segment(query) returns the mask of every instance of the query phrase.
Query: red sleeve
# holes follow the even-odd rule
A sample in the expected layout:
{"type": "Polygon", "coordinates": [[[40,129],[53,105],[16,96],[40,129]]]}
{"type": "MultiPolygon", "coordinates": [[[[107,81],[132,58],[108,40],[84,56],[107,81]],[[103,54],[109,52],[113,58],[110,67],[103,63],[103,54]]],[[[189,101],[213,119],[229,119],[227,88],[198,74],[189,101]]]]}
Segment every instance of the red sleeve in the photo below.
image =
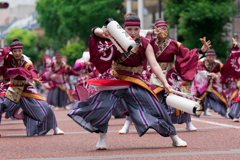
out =
{"type": "Polygon", "coordinates": [[[5,72],[4,78],[8,78],[12,79],[10,78],[17,80],[30,80],[30,82],[33,78],[37,78],[37,72],[34,68],[32,64],[30,65],[25,65],[25,67],[21,67],[11,68],[7,69],[6,74],[5,72]]]}
{"type": "Polygon", "coordinates": [[[56,71],[53,63],[52,68],[52,72],[53,70],[54,74],[63,74],[67,72],[65,67],[66,67],[63,63],[60,69],[59,67],[58,71],[57,69],[56,71]]]}
{"type": "Polygon", "coordinates": [[[42,78],[43,74],[39,74],[38,77],[38,78],[42,78]]]}
{"type": "Polygon", "coordinates": [[[92,70],[91,68],[92,71],[89,75],[93,78],[98,77],[100,73],[92,63],[91,62],[91,66],[92,70]]]}
{"type": "Polygon", "coordinates": [[[29,62],[24,62],[24,64],[20,67],[13,68],[10,63],[11,57],[12,56],[8,55],[9,56],[4,59],[4,64],[1,68],[0,66],[0,74],[2,74],[5,79],[10,78],[18,80],[32,80],[33,78],[37,78],[37,72],[34,68],[33,64],[29,62]]]}
{"type": "Polygon", "coordinates": [[[204,70],[205,70],[204,67],[204,62],[203,61],[199,61],[197,66],[197,70],[201,71],[204,70]]]}
{"type": "Polygon", "coordinates": [[[38,78],[37,72],[38,73],[34,68],[33,64],[30,64],[26,69],[29,71],[32,76],[32,78],[38,78]]]}
{"type": "Polygon", "coordinates": [[[101,38],[93,35],[91,35],[89,40],[89,44],[90,60],[100,73],[104,73],[106,71],[110,68],[111,68],[112,62],[114,59],[115,55],[117,51],[115,45],[114,47],[112,43],[110,40],[101,38]]]}
{"type": "Polygon", "coordinates": [[[67,74],[70,75],[80,76],[80,75],[77,71],[73,70],[71,66],[68,66],[67,70],[67,74]]]}
{"type": "Polygon", "coordinates": [[[0,67],[0,76],[4,76],[7,70],[7,68],[5,64],[4,65],[0,67]]]}
{"type": "Polygon", "coordinates": [[[10,58],[9,54],[11,50],[11,48],[10,47],[6,47],[4,48],[0,48],[0,76],[3,75],[1,76],[5,75],[6,70],[7,72],[7,67],[6,66],[7,60],[5,60],[10,58]]]}
{"type": "Polygon", "coordinates": [[[231,51],[230,56],[221,69],[221,83],[227,84],[225,83],[227,83],[229,78],[233,78],[237,79],[240,78],[240,63],[239,65],[238,61],[240,57],[240,49],[237,45],[236,47],[232,47],[231,51]]]}
{"type": "Polygon", "coordinates": [[[7,55],[8,56],[11,51],[11,48],[10,47],[6,47],[4,48],[0,48],[0,60],[4,59],[7,55]]]}
{"type": "Polygon", "coordinates": [[[178,73],[181,78],[185,81],[191,81],[194,79],[194,75],[196,74],[198,62],[199,57],[198,53],[198,49],[194,49],[190,50],[187,48],[186,48],[180,43],[176,41],[173,41],[178,48],[178,54],[175,55],[177,56],[176,59],[175,66],[178,73]]]}

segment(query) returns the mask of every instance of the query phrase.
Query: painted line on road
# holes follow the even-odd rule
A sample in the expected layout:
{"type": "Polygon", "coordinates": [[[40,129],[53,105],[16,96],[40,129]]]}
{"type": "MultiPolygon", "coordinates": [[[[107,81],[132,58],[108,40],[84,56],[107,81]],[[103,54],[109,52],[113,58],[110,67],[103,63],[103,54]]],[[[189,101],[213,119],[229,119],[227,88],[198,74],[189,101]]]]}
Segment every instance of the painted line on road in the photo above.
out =
{"type": "MultiPolygon", "coordinates": [[[[226,128],[228,127],[223,127],[216,126],[212,127],[202,127],[196,128],[200,130],[213,129],[217,129],[226,128]]],[[[80,132],[67,132],[63,133],[66,135],[71,134],[89,134],[91,133],[87,131],[84,131],[80,132]]],[[[26,134],[25,134],[8,134],[4,136],[1,137],[16,137],[21,136],[19,137],[26,136],[26,134]]],[[[109,130],[108,133],[117,133],[120,131],[118,130],[109,130]]],[[[176,131],[185,131],[187,132],[185,128],[176,128],[176,131]]],[[[152,133],[156,132],[157,135],[157,132],[155,130],[151,129],[149,129],[147,133],[152,133]]],[[[129,130],[129,132],[137,133],[137,131],[135,130],[129,130]]],[[[46,135],[53,135],[53,133],[49,133],[46,135]]]]}
{"type": "Polygon", "coordinates": [[[221,126],[228,128],[232,128],[239,129],[240,127],[240,126],[230,125],[216,122],[203,120],[201,119],[191,118],[191,120],[198,121],[199,122],[211,124],[221,126]]]}
{"type": "MultiPolygon", "coordinates": [[[[2,122],[1,125],[15,124],[23,124],[23,121],[21,120],[14,120],[11,122],[2,122]]],[[[61,121],[71,121],[73,120],[69,118],[67,119],[55,119],[58,121],[56,122],[61,121]]]]}
{"type": "Polygon", "coordinates": [[[199,152],[186,152],[168,153],[163,153],[147,154],[143,154],[125,155],[117,155],[105,156],[101,156],[83,157],[77,157],[53,158],[48,158],[30,159],[27,160],[66,160],[64,159],[73,160],[78,160],[95,159],[108,159],[125,158],[135,158],[152,157],[161,157],[170,156],[168,157],[177,156],[183,156],[200,155],[213,155],[230,154],[240,154],[240,149],[232,149],[234,150],[224,151],[217,151],[199,152]]]}
{"type": "MultiPolygon", "coordinates": [[[[18,124],[22,123],[23,125],[23,122],[21,121],[16,120],[16,122],[2,122],[1,125],[16,124],[18,124]]],[[[14,121],[14,120],[13,119],[13,121],[14,121]]]]}

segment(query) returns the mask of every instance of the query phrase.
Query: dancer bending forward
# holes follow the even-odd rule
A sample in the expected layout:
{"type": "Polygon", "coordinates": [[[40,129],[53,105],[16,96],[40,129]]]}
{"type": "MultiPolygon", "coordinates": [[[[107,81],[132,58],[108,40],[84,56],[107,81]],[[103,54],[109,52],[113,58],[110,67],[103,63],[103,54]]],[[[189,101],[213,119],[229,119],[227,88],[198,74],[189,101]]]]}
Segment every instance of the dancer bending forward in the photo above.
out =
{"type": "Polygon", "coordinates": [[[128,112],[135,125],[139,136],[143,136],[149,128],[153,128],[155,130],[161,135],[165,137],[171,136],[172,141],[172,145],[178,147],[187,146],[186,142],[182,140],[177,136],[175,128],[164,106],[159,102],[156,96],[144,81],[142,76],[143,62],[147,57],[147,59],[153,71],[162,82],[168,92],[172,89],[166,80],[161,69],[156,61],[153,50],[147,39],[139,36],[140,28],[140,20],[138,16],[134,15],[130,15],[125,20],[125,31],[135,40],[138,45],[138,50],[136,54],[128,53],[125,55],[117,51],[116,48],[106,37],[107,32],[103,32],[100,28],[94,28],[93,31],[94,35],[91,35],[89,45],[91,58],[89,59],[97,68],[102,73],[112,66],[112,71],[115,77],[111,79],[105,79],[99,84],[101,89],[105,87],[105,90],[100,91],[84,101],[74,103],[68,114],[72,119],[85,129],[91,132],[100,133],[100,138],[96,146],[96,149],[106,149],[106,140],[108,125],[108,123],[111,117],[111,112],[120,100],[125,101],[128,112]],[[116,90],[109,90],[113,88],[116,90]]]}
{"type": "Polygon", "coordinates": [[[23,111],[24,116],[23,120],[26,127],[27,136],[40,135],[45,135],[49,130],[54,129],[54,134],[65,134],[57,126],[56,118],[52,110],[50,105],[45,101],[41,95],[39,95],[37,90],[34,86],[33,82],[39,83],[40,79],[37,79],[37,71],[35,70],[33,65],[27,57],[23,56],[23,46],[19,40],[16,37],[12,42],[11,47],[1,48],[0,51],[0,75],[2,75],[4,79],[5,84],[2,85],[0,92],[0,117],[4,112],[8,112],[8,114],[13,115],[14,110],[21,108],[23,111]]]}

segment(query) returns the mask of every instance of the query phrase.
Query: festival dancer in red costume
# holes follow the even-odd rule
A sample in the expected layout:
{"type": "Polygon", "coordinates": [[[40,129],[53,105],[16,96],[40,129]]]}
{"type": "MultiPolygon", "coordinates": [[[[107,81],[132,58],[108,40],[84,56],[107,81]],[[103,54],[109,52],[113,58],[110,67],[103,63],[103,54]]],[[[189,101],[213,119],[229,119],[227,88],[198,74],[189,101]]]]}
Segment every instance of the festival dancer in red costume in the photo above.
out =
{"type": "MultiPolygon", "coordinates": [[[[76,93],[75,91],[77,99],[78,100],[82,101],[88,98],[92,95],[97,91],[93,86],[94,85],[89,85],[86,80],[93,79],[103,78],[104,76],[105,75],[109,75],[113,76],[111,69],[107,70],[107,74],[102,75],[98,72],[97,68],[90,62],[90,56],[88,48],[86,51],[84,51],[82,58],[79,58],[75,63],[74,69],[81,72],[81,75],[76,86],[75,85],[76,93]]],[[[123,118],[127,115],[124,115],[118,108],[120,107],[115,107],[113,110],[112,115],[116,118],[123,118]]],[[[118,105],[124,105],[124,101],[120,101],[118,105]]]]}
{"type": "MultiPolygon", "coordinates": [[[[187,93],[191,93],[191,85],[195,75],[197,67],[199,57],[199,53],[205,52],[210,45],[210,41],[203,45],[201,49],[196,49],[190,50],[184,47],[180,42],[170,39],[167,35],[167,23],[161,19],[157,19],[154,26],[158,28],[158,30],[154,29],[154,31],[149,31],[148,34],[152,34],[153,33],[157,35],[157,38],[152,38],[150,42],[153,48],[158,65],[161,67],[166,77],[168,82],[173,88],[173,89],[187,93]],[[178,75],[182,80],[182,86],[179,85],[178,81],[178,75]],[[174,56],[176,56],[175,67],[173,69],[174,56]]],[[[197,129],[192,125],[190,114],[184,112],[166,105],[170,116],[173,123],[181,124],[186,122],[186,130],[191,131],[196,131],[197,129]]],[[[163,85],[158,81],[156,76],[153,73],[150,79],[151,88],[158,97],[162,104],[166,102],[163,98],[164,93],[165,93],[163,85]]],[[[119,134],[128,133],[130,124],[131,124],[131,120],[127,119],[123,127],[119,132],[119,134]]]]}
{"type": "Polygon", "coordinates": [[[98,70],[101,73],[103,73],[112,67],[113,76],[109,79],[96,80],[96,84],[94,80],[92,80],[91,84],[99,85],[102,90],[105,86],[105,90],[100,91],[87,99],[73,104],[71,109],[68,114],[73,120],[85,129],[91,132],[100,133],[100,138],[96,146],[96,149],[106,149],[106,136],[109,121],[111,117],[111,113],[114,107],[118,104],[119,100],[124,100],[128,111],[137,129],[139,136],[144,135],[149,128],[153,128],[161,135],[165,137],[170,136],[173,142],[172,144],[178,147],[187,146],[186,142],[183,141],[176,135],[176,131],[166,110],[162,104],[158,102],[158,100],[156,96],[144,81],[142,76],[143,62],[147,59],[153,71],[163,83],[168,93],[172,88],[168,83],[156,61],[152,48],[148,40],[143,37],[139,37],[140,27],[140,19],[135,15],[131,15],[125,19],[125,30],[136,42],[138,46],[138,49],[136,53],[129,52],[125,54],[120,53],[109,39],[105,39],[107,32],[103,32],[103,30],[99,28],[94,28],[92,32],[96,35],[91,35],[89,45],[91,58],[90,60],[98,70]]]}
{"type": "Polygon", "coordinates": [[[80,72],[81,76],[79,78],[77,83],[75,87],[75,92],[77,100],[81,100],[80,101],[87,99],[90,96],[96,92],[96,91],[93,90],[89,88],[89,86],[86,81],[89,79],[98,77],[100,74],[96,68],[90,61],[90,56],[89,49],[88,49],[83,52],[82,58],[80,58],[75,61],[74,70],[80,72]]]}
{"type": "MultiPolygon", "coordinates": [[[[224,92],[224,88],[220,81],[221,74],[220,74],[223,64],[216,60],[216,54],[214,49],[210,49],[205,53],[206,58],[199,60],[198,65],[197,73],[194,80],[193,87],[195,88],[196,92],[195,91],[195,96],[201,99],[201,103],[204,109],[204,115],[208,116],[211,115],[208,111],[208,107],[212,109],[219,114],[226,117],[227,118],[229,118],[227,113],[228,107],[228,103],[224,92]]],[[[199,99],[198,102],[200,103],[199,99]]]]}
{"type": "Polygon", "coordinates": [[[35,70],[33,65],[26,56],[23,56],[23,46],[17,37],[12,40],[11,47],[0,48],[0,75],[2,75],[4,79],[4,83],[1,88],[0,99],[0,109],[1,115],[5,112],[13,112],[17,109],[21,108],[23,111],[23,120],[26,127],[27,136],[41,135],[45,135],[49,130],[54,129],[54,134],[65,134],[57,126],[56,118],[50,106],[38,92],[34,86],[33,82],[37,83],[41,82],[37,75],[37,71],[35,70]]]}
{"type": "MultiPolygon", "coordinates": [[[[45,69],[43,73],[43,78],[45,82],[48,81],[51,85],[50,84],[51,88],[49,90],[47,98],[47,102],[51,105],[55,106],[54,110],[58,110],[58,107],[63,107],[66,109],[70,109],[66,106],[73,102],[73,100],[69,92],[69,88],[70,89],[68,82],[67,84],[67,77],[70,75],[74,75],[79,76],[81,75],[74,70],[68,65],[63,61],[63,57],[59,51],[57,51],[55,57],[55,59],[56,60],[48,62],[50,67],[45,69]]],[[[49,58],[44,58],[48,60],[49,61],[49,58]]]]}
{"type": "Polygon", "coordinates": [[[231,106],[228,116],[235,122],[239,122],[240,112],[240,90],[239,92],[240,84],[240,48],[239,48],[237,40],[233,39],[233,46],[230,52],[230,55],[228,59],[224,65],[223,66],[221,72],[221,82],[225,84],[228,84],[228,95],[231,106]]]}

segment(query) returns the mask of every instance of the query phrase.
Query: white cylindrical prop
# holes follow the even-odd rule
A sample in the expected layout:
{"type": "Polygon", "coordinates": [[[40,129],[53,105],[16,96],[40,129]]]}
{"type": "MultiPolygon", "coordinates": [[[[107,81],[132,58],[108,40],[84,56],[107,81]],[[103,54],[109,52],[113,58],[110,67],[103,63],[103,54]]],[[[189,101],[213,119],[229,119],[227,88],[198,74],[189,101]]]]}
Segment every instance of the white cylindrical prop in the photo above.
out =
{"type": "Polygon", "coordinates": [[[200,115],[202,111],[201,110],[201,105],[196,102],[192,100],[172,94],[171,94],[167,96],[166,101],[167,105],[168,105],[175,108],[188,113],[191,114],[193,114],[200,115]]]}
{"type": "Polygon", "coordinates": [[[137,46],[136,43],[129,35],[118,23],[118,22],[115,21],[111,18],[110,18],[105,22],[105,27],[106,25],[107,29],[110,33],[116,40],[121,46],[124,50],[129,52],[131,51],[137,46]]]}

